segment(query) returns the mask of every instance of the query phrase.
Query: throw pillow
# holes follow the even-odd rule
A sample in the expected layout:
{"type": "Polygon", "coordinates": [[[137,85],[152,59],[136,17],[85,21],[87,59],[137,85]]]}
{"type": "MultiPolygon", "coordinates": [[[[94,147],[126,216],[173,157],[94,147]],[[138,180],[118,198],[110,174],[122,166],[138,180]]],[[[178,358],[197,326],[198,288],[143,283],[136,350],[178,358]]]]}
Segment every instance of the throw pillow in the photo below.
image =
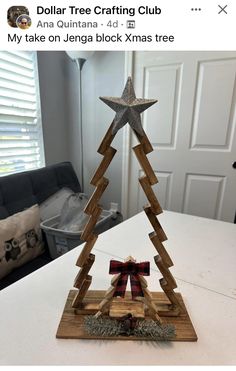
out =
{"type": "Polygon", "coordinates": [[[42,253],[44,249],[40,227],[40,214],[38,205],[35,205],[26,210],[13,215],[3,220],[0,220],[0,279],[10,273],[14,269],[33,259],[42,253]]]}

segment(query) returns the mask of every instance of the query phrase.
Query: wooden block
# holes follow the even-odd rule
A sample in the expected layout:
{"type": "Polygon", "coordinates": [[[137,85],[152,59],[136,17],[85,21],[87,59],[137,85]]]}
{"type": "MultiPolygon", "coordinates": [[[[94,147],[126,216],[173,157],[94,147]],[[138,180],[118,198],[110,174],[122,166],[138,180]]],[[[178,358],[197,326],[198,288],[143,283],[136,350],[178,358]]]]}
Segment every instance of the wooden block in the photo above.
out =
{"type": "Polygon", "coordinates": [[[141,135],[135,131],[135,134],[137,138],[142,146],[145,154],[147,154],[153,151],[153,148],[145,132],[143,133],[145,134],[141,135]]]}
{"type": "Polygon", "coordinates": [[[164,292],[169,291],[173,291],[174,288],[171,286],[174,286],[170,283],[168,283],[168,282],[164,277],[159,280],[160,285],[162,288],[164,292]]]}
{"type": "Polygon", "coordinates": [[[103,176],[107,169],[114,156],[117,151],[117,150],[111,147],[109,147],[104,154],[104,158],[103,158],[94,175],[90,182],[91,185],[97,186],[97,185],[99,181],[103,176]]]}
{"type": "Polygon", "coordinates": [[[121,274],[122,273],[117,273],[119,274],[114,275],[111,280],[111,284],[114,288],[115,287],[120,278],[121,274]]]}
{"type": "Polygon", "coordinates": [[[168,298],[173,305],[174,306],[173,310],[175,310],[176,306],[178,308],[180,313],[185,313],[185,311],[177,297],[174,291],[166,291],[165,293],[168,298]]]}
{"type": "Polygon", "coordinates": [[[173,266],[173,263],[170,257],[162,243],[159,239],[157,234],[155,233],[157,232],[151,232],[149,235],[149,237],[154,246],[159,254],[161,256],[162,260],[167,267],[169,267],[173,266]]]}
{"type": "Polygon", "coordinates": [[[109,312],[109,316],[117,318],[122,317],[130,313],[135,317],[138,318],[144,318],[144,306],[142,302],[126,301],[122,300],[120,301],[116,301],[114,300],[111,304],[109,312]]]}
{"type": "Polygon", "coordinates": [[[157,308],[153,301],[147,296],[147,297],[145,296],[141,299],[143,299],[143,301],[149,309],[157,313],[157,308]]]}
{"type": "Polygon", "coordinates": [[[84,246],[82,251],[81,252],[77,261],[76,264],[79,267],[83,267],[83,266],[88,258],[91,251],[98,237],[97,235],[92,234],[88,239],[84,246]]]}
{"type": "Polygon", "coordinates": [[[173,310],[176,310],[177,307],[179,313],[184,313],[185,311],[180,302],[176,294],[173,290],[167,290],[166,287],[161,284],[161,286],[163,289],[166,295],[170,301],[173,306],[173,310]]]}
{"type": "Polygon", "coordinates": [[[96,318],[99,318],[103,313],[100,311],[98,311],[95,315],[96,318]]]}
{"type": "Polygon", "coordinates": [[[160,256],[161,255],[157,255],[153,257],[155,258],[154,259],[155,263],[165,279],[168,283],[169,286],[173,289],[177,287],[176,281],[175,280],[168,268],[164,265],[162,260],[160,256]]]}
{"type": "Polygon", "coordinates": [[[94,209],[92,216],[89,219],[81,235],[81,240],[83,240],[87,241],[87,240],[92,233],[93,230],[95,226],[102,211],[102,208],[98,206],[94,209]]]}
{"type": "Polygon", "coordinates": [[[88,275],[87,275],[81,286],[81,287],[79,291],[75,297],[72,303],[72,307],[75,308],[79,307],[81,304],[91,284],[92,280],[92,276],[88,275]]]}
{"type": "Polygon", "coordinates": [[[140,164],[140,165],[148,178],[151,185],[158,183],[158,180],[154,172],[146,155],[143,149],[142,145],[138,145],[135,147],[133,147],[133,149],[140,164]]]}
{"type": "Polygon", "coordinates": [[[158,311],[156,306],[153,301],[148,299],[145,295],[145,297],[143,297],[143,301],[149,309],[151,317],[155,320],[159,322],[160,323],[162,323],[162,321],[158,314],[158,311]]]}
{"type": "Polygon", "coordinates": [[[98,182],[95,190],[89,200],[84,210],[85,213],[90,215],[91,214],[92,214],[98,203],[101,197],[109,183],[109,181],[107,178],[103,177],[98,181],[98,182]]]}
{"type": "Polygon", "coordinates": [[[151,205],[151,209],[155,215],[157,215],[163,212],[161,207],[149,182],[148,178],[145,176],[139,178],[139,181],[142,187],[145,194],[151,205]]]}
{"type": "Polygon", "coordinates": [[[150,206],[146,206],[148,207],[144,207],[144,210],[147,216],[155,231],[160,241],[162,242],[168,239],[160,224],[154,213],[152,211],[150,206]]]}
{"type": "Polygon", "coordinates": [[[142,288],[146,288],[148,285],[146,279],[141,275],[139,275],[138,278],[140,282],[142,288]]]}
{"type": "Polygon", "coordinates": [[[112,286],[106,291],[104,299],[110,300],[109,299],[113,298],[114,292],[115,294],[116,288],[112,286]]]}
{"type": "Polygon", "coordinates": [[[74,287],[78,289],[80,289],[83,283],[83,282],[88,274],[95,260],[95,256],[94,254],[90,254],[88,259],[87,260],[85,264],[80,270],[75,279],[74,283],[74,287]]]}
{"type": "Polygon", "coordinates": [[[107,307],[112,300],[112,296],[110,299],[104,298],[100,303],[98,307],[99,311],[103,312],[103,309],[107,307]]]}
{"type": "Polygon", "coordinates": [[[143,288],[143,290],[144,296],[147,300],[152,301],[152,297],[151,293],[147,288],[143,288]]]}
{"type": "Polygon", "coordinates": [[[111,144],[116,134],[112,134],[112,132],[113,122],[112,122],[103,139],[101,143],[97,152],[103,155],[107,150],[111,144]]]}
{"type": "Polygon", "coordinates": [[[96,314],[98,310],[99,304],[100,303],[89,302],[87,303],[85,298],[81,307],[79,308],[75,308],[74,311],[75,314],[96,314]]]}

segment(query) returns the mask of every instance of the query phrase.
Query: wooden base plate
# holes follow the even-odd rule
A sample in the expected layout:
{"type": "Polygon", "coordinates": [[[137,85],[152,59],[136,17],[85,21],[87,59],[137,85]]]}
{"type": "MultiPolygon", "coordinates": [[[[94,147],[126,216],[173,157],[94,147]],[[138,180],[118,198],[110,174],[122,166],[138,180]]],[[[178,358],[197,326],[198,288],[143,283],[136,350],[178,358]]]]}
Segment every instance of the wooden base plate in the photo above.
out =
{"type": "MultiPolygon", "coordinates": [[[[57,338],[72,339],[99,339],[122,340],[151,340],[144,337],[127,336],[105,337],[90,335],[84,330],[84,317],[89,314],[76,314],[72,306],[72,302],[78,290],[70,290],[65,306],[58,328],[56,335],[57,338]]],[[[162,316],[163,323],[169,323],[175,325],[176,336],[169,341],[197,341],[197,336],[189,316],[187,312],[176,317],[162,316]]],[[[106,291],[100,291],[90,290],[86,296],[86,300],[93,302],[100,302],[104,297],[106,291]]],[[[170,303],[164,292],[152,292],[153,299],[160,306],[162,305],[166,307],[170,303]]],[[[177,293],[178,298],[185,309],[186,309],[183,299],[180,293],[177,293]]]]}

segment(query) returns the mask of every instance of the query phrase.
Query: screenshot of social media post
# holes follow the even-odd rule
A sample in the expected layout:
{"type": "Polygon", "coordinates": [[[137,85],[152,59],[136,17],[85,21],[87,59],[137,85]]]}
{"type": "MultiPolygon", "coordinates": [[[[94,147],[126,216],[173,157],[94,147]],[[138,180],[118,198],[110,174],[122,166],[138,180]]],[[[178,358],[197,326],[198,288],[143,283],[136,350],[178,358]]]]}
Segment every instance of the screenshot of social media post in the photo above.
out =
{"type": "Polygon", "coordinates": [[[61,366],[120,366],[124,367],[151,366],[235,366],[236,256],[236,50],[235,35],[236,3],[232,0],[156,0],[86,0],[34,0],[3,0],[0,5],[0,326],[0,365],[61,366]]]}

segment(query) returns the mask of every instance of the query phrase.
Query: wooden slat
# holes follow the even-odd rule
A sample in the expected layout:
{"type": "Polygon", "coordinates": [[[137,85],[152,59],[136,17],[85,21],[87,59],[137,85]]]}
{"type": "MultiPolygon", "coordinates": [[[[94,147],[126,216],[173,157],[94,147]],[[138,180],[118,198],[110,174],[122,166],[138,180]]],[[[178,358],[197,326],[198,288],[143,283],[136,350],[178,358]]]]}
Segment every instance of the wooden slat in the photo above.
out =
{"type": "Polygon", "coordinates": [[[153,299],[151,293],[146,286],[146,289],[145,287],[143,288],[142,288],[144,295],[149,301],[153,301],[151,300],[153,299]]]}
{"type": "Polygon", "coordinates": [[[142,145],[138,145],[134,147],[133,146],[133,151],[134,151],[137,158],[140,164],[140,165],[148,178],[151,185],[158,183],[158,180],[154,172],[146,155],[143,149],[143,147],[142,145]]]}
{"type": "Polygon", "coordinates": [[[119,279],[120,279],[121,273],[120,273],[116,274],[116,275],[112,277],[111,281],[111,285],[114,287],[115,287],[119,279]]]}
{"type": "Polygon", "coordinates": [[[98,237],[97,235],[92,234],[88,239],[81,252],[76,263],[77,266],[82,268],[88,258],[91,251],[98,237]]]}
{"type": "Polygon", "coordinates": [[[154,258],[155,263],[165,279],[167,281],[169,286],[173,289],[177,287],[176,281],[175,280],[168,268],[164,265],[162,260],[160,256],[161,255],[156,255],[154,258]]]}
{"type": "Polygon", "coordinates": [[[89,219],[81,235],[81,240],[87,241],[87,240],[91,234],[95,226],[102,211],[102,208],[100,207],[96,207],[92,215],[89,219]]]}
{"type": "Polygon", "coordinates": [[[126,301],[113,301],[111,304],[109,312],[109,316],[113,318],[119,318],[131,313],[133,317],[138,318],[144,318],[145,316],[144,309],[144,305],[142,302],[126,301]]]}
{"type": "Polygon", "coordinates": [[[117,151],[117,150],[111,147],[109,147],[104,154],[104,158],[102,160],[93,177],[90,182],[91,185],[97,186],[97,185],[99,181],[103,176],[107,169],[114,156],[117,151]]]}
{"type": "Polygon", "coordinates": [[[116,134],[112,134],[112,132],[113,122],[112,122],[103,139],[99,147],[97,152],[103,155],[104,155],[107,150],[110,146],[116,134]]]}
{"type": "Polygon", "coordinates": [[[84,265],[80,270],[75,279],[74,283],[74,287],[78,289],[80,289],[83,283],[83,282],[88,274],[95,260],[95,256],[94,254],[90,254],[89,257],[84,265]]]}
{"type": "Polygon", "coordinates": [[[149,235],[149,237],[151,241],[156,249],[158,253],[161,257],[164,263],[168,268],[174,265],[170,257],[162,243],[159,239],[157,234],[155,233],[157,232],[151,232],[149,235]]]}
{"type": "Polygon", "coordinates": [[[161,325],[162,321],[160,317],[159,317],[157,308],[155,304],[150,300],[148,295],[145,295],[142,299],[142,300],[146,305],[149,309],[150,315],[154,321],[156,321],[160,323],[161,325]]]}
{"type": "Polygon", "coordinates": [[[91,284],[92,280],[92,276],[88,275],[87,275],[83,282],[79,291],[76,295],[72,303],[72,306],[73,308],[77,308],[81,306],[84,298],[91,284]]]}
{"type": "Polygon", "coordinates": [[[104,178],[101,178],[97,184],[97,187],[90,198],[84,210],[84,212],[88,214],[92,214],[98,203],[101,197],[109,183],[109,181],[107,178],[103,177],[104,178]]]}
{"type": "Polygon", "coordinates": [[[151,205],[150,207],[155,215],[158,215],[163,212],[161,207],[157,199],[153,190],[152,189],[148,179],[146,176],[144,176],[139,178],[139,181],[142,187],[145,194],[151,205]]]}
{"type": "Polygon", "coordinates": [[[99,310],[99,312],[104,312],[104,309],[105,311],[112,300],[112,297],[108,299],[104,298],[100,303],[98,308],[99,310]]]}
{"type": "Polygon", "coordinates": [[[153,151],[153,148],[145,132],[143,133],[145,134],[141,135],[135,131],[134,131],[137,138],[142,146],[145,153],[146,154],[147,154],[153,151]]]}
{"type": "Polygon", "coordinates": [[[147,216],[155,231],[160,241],[162,242],[168,239],[160,224],[155,215],[152,211],[150,206],[146,206],[148,207],[144,207],[144,210],[147,216]]]}
{"type": "Polygon", "coordinates": [[[115,294],[116,288],[112,286],[106,291],[105,296],[104,298],[107,299],[113,298],[114,292],[115,294]]]}
{"type": "MultiPolygon", "coordinates": [[[[164,279],[162,282],[160,279],[160,283],[163,290],[173,306],[173,310],[174,312],[177,308],[179,310],[176,313],[177,315],[181,313],[181,314],[186,312],[185,311],[180,302],[176,293],[172,290],[166,289],[165,285],[163,285],[164,279]]],[[[162,314],[165,315],[164,311],[163,310],[162,314]]]]}
{"type": "Polygon", "coordinates": [[[170,283],[169,283],[164,277],[159,280],[160,285],[165,292],[168,291],[173,291],[173,285],[170,283]]]}
{"type": "Polygon", "coordinates": [[[148,286],[147,281],[142,275],[139,275],[138,278],[140,282],[142,289],[147,287],[148,286]]]}

